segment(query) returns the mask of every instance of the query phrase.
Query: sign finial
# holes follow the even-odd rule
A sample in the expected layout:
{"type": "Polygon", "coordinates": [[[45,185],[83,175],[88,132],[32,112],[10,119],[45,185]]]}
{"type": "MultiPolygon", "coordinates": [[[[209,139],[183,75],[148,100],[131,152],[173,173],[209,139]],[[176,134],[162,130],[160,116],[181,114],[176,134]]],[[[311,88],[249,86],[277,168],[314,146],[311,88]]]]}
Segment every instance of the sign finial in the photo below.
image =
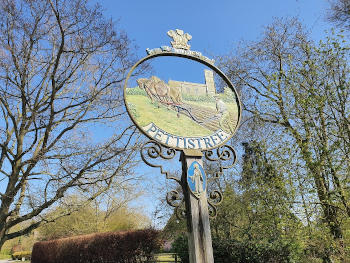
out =
{"type": "Polygon", "coordinates": [[[192,37],[190,34],[186,33],[183,32],[185,31],[178,29],[174,30],[170,30],[166,33],[175,41],[171,41],[171,44],[173,48],[180,49],[188,50],[190,49],[190,45],[186,43],[193,38],[192,37]]]}

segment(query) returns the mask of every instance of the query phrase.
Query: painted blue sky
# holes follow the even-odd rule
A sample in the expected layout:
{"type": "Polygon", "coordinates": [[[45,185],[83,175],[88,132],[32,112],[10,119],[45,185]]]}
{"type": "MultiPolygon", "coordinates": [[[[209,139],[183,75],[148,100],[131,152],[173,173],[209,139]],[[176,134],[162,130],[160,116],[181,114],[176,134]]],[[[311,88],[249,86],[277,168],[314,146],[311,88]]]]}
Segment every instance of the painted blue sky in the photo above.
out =
{"type": "MultiPolygon", "coordinates": [[[[140,58],[146,56],[145,48],[155,48],[164,45],[170,45],[170,39],[165,32],[171,29],[181,29],[192,35],[191,50],[199,51],[211,58],[217,55],[223,55],[228,53],[241,41],[251,41],[258,40],[265,26],[269,25],[274,18],[289,17],[297,17],[311,33],[312,38],[317,41],[325,37],[325,30],[329,30],[331,26],[325,18],[329,8],[328,0],[254,0],[236,1],[232,0],[210,1],[206,0],[198,1],[186,1],[182,0],[172,1],[143,1],[139,0],[129,1],[103,0],[99,2],[105,10],[105,15],[118,22],[118,27],[126,32],[129,37],[138,48],[137,53],[140,58]]],[[[160,199],[165,197],[167,182],[157,169],[142,167],[137,171],[149,179],[145,181],[146,188],[150,190],[148,194],[135,202],[135,206],[142,206],[149,216],[155,219],[152,215],[160,199]]],[[[178,80],[196,81],[203,76],[190,70],[183,70],[180,74],[184,74],[183,79],[178,80]]]]}

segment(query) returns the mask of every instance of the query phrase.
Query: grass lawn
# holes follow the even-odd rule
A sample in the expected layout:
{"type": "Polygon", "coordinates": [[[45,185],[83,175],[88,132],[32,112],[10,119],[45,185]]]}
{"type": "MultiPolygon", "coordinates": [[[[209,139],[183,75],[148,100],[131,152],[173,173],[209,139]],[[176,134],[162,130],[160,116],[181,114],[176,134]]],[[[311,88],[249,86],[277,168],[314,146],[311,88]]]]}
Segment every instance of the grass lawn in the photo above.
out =
{"type": "Polygon", "coordinates": [[[0,260],[5,259],[11,259],[11,255],[4,254],[0,254],[0,260]]]}
{"type": "MultiPolygon", "coordinates": [[[[174,254],[170,253],[162,253],[160,254],[156,254],[155,256],[155,260],[162,262],[175,262],[175,258],[174,254]]],[[[179,257],[177,257],[177,262],[181,262],[179,257]]]]}
{"type": "Polygon", "coordinates": [[[133,117],[142,128],[152,122],[157,126],[162,129],[172,134],[185,137],[188,136],[207,136],[212,134],[213,132],[208,129],[201,126],[188,117],[182,114],[178,118],[176,111],[169,109],[163,105],[159,104],[159,109],[156,105],[152,104],[149,98],[145,96],[139,95],[127,95],[128,99],[127,100],[129,104],[128,106],[133,117]]]}

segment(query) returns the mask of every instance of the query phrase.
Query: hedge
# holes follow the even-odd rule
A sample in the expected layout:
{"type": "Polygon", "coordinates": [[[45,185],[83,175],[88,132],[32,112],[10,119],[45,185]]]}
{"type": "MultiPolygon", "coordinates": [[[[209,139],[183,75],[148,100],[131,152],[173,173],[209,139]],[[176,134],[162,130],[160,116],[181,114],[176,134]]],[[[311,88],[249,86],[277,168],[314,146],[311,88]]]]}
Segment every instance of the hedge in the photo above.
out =
{"type": "Polygon", "coordinates": [[[146,230],[100,233],[46,241],[38,242],[34,244],[32,254],[32,263],[99,263],[109,262],[122,263],[137,263],[151,260],[153,258],[152,253],[160,248],[160,243],[158,237],[158,231],[151,229],[146,230]]]}
{"type": "MultiPolygon", "coordinates": [[[[282,242],[277,241],[269,243],[263,243],[251,241],[247,241],[245,242],[232,239],[216,238],[212,239],[214,259],[215,263],[278,263],[288,263],[293,262],[291,258],[291,249],[289,245],[282,242]]],[[[178,254],[181,258],[181,263],[189,263],[188,241],[187,236],[181,235],[176,239],[172,245],[172,251],[178,254]]]]}

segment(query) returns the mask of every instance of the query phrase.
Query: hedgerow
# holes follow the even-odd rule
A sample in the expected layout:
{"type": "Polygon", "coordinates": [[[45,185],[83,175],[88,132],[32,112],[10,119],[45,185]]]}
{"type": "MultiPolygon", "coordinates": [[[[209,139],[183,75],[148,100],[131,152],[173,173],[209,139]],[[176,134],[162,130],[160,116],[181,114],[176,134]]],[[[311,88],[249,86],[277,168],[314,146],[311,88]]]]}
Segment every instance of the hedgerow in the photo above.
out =
{"type": "MultiPolygon", "coordinates": [[[[291,250],[290,245],[282,242],[270,242],[272,243],[264,242],[255,242],[253,241],[245,242],[232,239],[217,238],[213,238],[212,242],[214,258],[215,263],[259,263],[263,262],[268,263],[288,263],[292,262],[291,257],[291,250]]],[[[172,245],[172,251],[179,255],[182,263],[189,263],[188,241],[187,236],[181,235],[176,239],[172,245]]]]}
{"type": "Polygon", "coordinates": [[[126,94],[129,95],[142,95],[147,96],[147,94],[145,90],[137,86],[138,87],[131,88],[127,88],[126,90],[126,94]]]}
{"type": "Polygon", "coordinates": [[[78,263],[82,262],[87,263],[102,263],[106,262],[125,263],[137,263],[151,260],[153,252],[158,250],[160,246],[157,230],[149,229],[147,230],[116,232],[100,233],[66,238],[47,241],[38,242],[34,244],[32,254],[32,263],[78,263]]]}

